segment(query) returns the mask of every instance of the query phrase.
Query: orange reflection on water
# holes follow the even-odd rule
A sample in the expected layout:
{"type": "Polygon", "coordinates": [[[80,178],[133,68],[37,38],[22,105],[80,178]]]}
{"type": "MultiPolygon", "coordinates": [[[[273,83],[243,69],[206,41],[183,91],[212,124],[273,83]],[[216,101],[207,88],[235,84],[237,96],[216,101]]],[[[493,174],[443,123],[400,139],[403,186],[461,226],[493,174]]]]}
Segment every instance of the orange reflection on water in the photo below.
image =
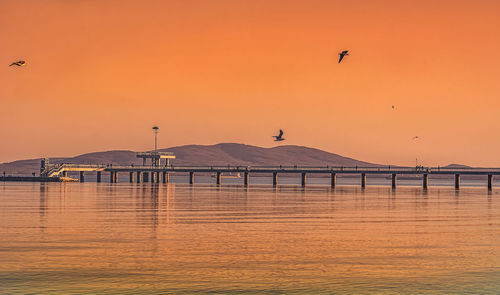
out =
{"type": "Polygon", "coordinates": [[[370,187],[365,191],[352,187],[340,187],[333,191],[320,187],[302,188],[283,186],[276,189],[264,186],[245,188],[238,186],[205,186],[134,184],[6,184],[0,185],[0,269],[1,293],[48,292],[52,289],[62,293],[182,293],[205,292],[234,293],[374,293],[435,293],[486,292],[498,289],[499,246],[500,201],[496,191],[489,195],[484,189],[464,189],[457,193],[451,189],[435,188],[425,192],[418,188],[399,188],[396,192],[384,187],[370,187]]]}

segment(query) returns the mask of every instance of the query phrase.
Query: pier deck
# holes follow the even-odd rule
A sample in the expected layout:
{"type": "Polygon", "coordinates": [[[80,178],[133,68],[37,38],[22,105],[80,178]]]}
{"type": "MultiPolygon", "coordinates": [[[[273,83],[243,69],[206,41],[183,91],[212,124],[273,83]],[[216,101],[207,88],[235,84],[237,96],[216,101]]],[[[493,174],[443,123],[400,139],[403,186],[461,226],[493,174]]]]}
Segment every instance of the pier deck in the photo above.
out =
{"type": "Polygon", "coordinates": [[[229,174],[240,173],[244,174],[243,181],[244,185],[248,185],[250,174],[271,174],[273,178],[273,184],[278,185],[278,174],[300,174],[302,187],[306,185],[307,174],[328,174],[331,178],[331,186],[335,188],[336,182],[336,176],[346,174],[356,174],[360,175],[361,188],[366,187],[366,179],[367,175],[390,175],[392,180],[392,187],[397,188],[397,175],[413,175],[422,177],[422,187],[428,188],[428,179],[430,175],[454,175],[456,189],[460,188],[460,175],[482,175],[487,176],[487,183],[488,189],[492,189],[493,176],[500,175],[500,168],[452,168],[430,167],[401,167],[395,166],[361,167],[326,166],[319,167],[305,166],[185,166],[143,166],[91,165],[60,164],[62,165],[54,165],[41,174],[50,177],[66,176],[68,172],[79,172],[80,176],[80,181],[84,182],[84,173],[91,171],[97,173],[97,182],[101,182],[102,172],[109,172],[110,176],[110,182],[117,182],[117,173],[129,173],[130,182],[168,182],[170,173],[189,173],[189,183],[193,184],[195,180],[195,174],[215,174],[217,184],[221,184],[223,174],[229,174]]]}

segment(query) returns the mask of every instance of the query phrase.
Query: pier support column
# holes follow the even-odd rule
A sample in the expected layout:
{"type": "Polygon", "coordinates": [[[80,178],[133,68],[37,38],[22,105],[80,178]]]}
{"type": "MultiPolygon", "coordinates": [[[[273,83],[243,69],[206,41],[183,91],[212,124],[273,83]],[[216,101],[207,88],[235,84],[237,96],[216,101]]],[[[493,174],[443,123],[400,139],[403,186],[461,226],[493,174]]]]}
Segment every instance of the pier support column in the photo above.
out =
{"type": "Polygon", "coordinates": [[[493,176],[494,175],[490,174],[488,176],[488,190],[491,191],[493,186],[493,176]]]}
{"type": "Polygon", "coordinates": [[[164,183],[169,183],[170,179],[169,178],[170,174],[166,172],[163,173],[165,173],[164,176],[164,181],[163,179],[164,183]]]}
{"type": "Polygon", "coordinates": [[[156,173],[156,183],[160,183],[160,172],[156,172],[155,175],[156,173]]]}
{"type": "Polygon", "coordinates": [[[306,173],[303,172],[301,175],[301,186],[304,187],[306,186],[306,173]]]}
{"type": "Polygon", "coordinates": [[[244,186],[248,186],[249,184],[249,172],[244,172],[244,186]]]}
{"type": "Polygon", "coordinates": [[[63,177],[67,177],[67,171],[63,171],[62,174],[63,177]]]}
{"type": "Polygon", "coordinates": [[[361,175],[361,188],[364,189],[366,188],[366,175],[367,174],[363,173],[361,175]]]}
{"type": "Polygon", "coordinates": [[[423,189],[425,189],[425,191],[428,187],[428,174],[423,174],[423,189]]]}
{"type": "Polygon", "coordinates": [[[217,185],[221,185],[221,172],[217,172],[216,177],[216,183],[217,185]]]}
{"type": "Polygon", "coordinates": [[[189,184],[194,184],[194,172],[190,171],[192,172],[189,172],[189,184]]]}
{"type": "Polygon", "coordinates": [[[278,182],[278,174],[277,172],[273,172],[273,186],[277,186],[278,182]]]}
{"type": "Polygon", "coordinates": [[[97,183],[101,183],[102,173],[101,171],[97,171],[96,180],[97,183]]]}
{"type": "Polygon", "coordinates": [[[114,183],[114,171],[110,171],[110,175],[109,173],[110,177],[109,183],[110,181],[110,183],[114,183]]]}
{"type": "Polygon", "coordinates": [[[392,189],[396,189],[397,183],[397,176],[396,174],[392,174],[392,189]]]}
{"type": "Polygon", "coordinates": [[[334,188],[336,187],[336,173],[333,173],[332,171],[331,176],[331,187],[334,188]]]}
{"type": "Polygon", "coordinates": [[[167,177],[168,177],[166,172],[165,171],[161,173],[163,174],[162,177],[162,181],[163,183],[167,183],[167,177]]]}
{"type": "Polygon", "coordinates": [[[80,182],[84,182],[84,172],[82,171],[80,171],[80,177],[79,178],[80,182]]]}
{"type": "Polygon", "coordinates": [[[129,182],[132,183],[133,183],[134,179],[134,173],[135,172],[131,171],[129,173],[129,182]]]}
{"type": "Polygon", "coordinates": [[[460,187],[460,174],[455,174],[455,188],[457,191],[460,187]]]}
{"type": "Polygon", "coordinates": [[[149,182],[149,172],[143,172],[143,182],[145,183],[149,182]]]}
{"type": "Polygon", "coordinates": [[[141,171],[137,171],[136,177],[136,181],[137,183],[141,183],[142,179],[142,173],[141,171]]]}

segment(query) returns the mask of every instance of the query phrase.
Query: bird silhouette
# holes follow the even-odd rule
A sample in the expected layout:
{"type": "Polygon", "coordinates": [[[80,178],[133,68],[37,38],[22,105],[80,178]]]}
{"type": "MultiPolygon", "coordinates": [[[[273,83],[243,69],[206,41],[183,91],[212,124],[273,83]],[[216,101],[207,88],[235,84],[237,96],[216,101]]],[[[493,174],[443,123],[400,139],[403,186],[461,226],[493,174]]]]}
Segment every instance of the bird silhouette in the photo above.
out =
{"type": "Polygon", "coordinates": [[[393,104],[392,107],[393,111],[395,108],[395,106],[393,104]]]}
{"type": "Polygon", "coordinates": [[[419,139],[419,136],[415,136],[414,135],[413,140],[419,139]]]}
{"type": "Polygon", "coordinates": [[[274,142],[275,141],[281,141],[286,140],[282,137],[284,132],[280,129],[279,131],[279,135],[275,136],[271,136],[275,138],[274,142]]]}
{"type": "Polygon", "coordinates": [[[14,62],[9,65],[10,66],[16,66],[20,67],[25,65],[25,61],[21,61],[23,60],[15,62],[14,62]]]}
{"type": "Polygon", "coordinates": [[[344,56],[349,55],[347,50],[345,50],[339,53],[339,57],[340,55],[339,59],[338,63],[339,63],[343,60],[344,56]]]}

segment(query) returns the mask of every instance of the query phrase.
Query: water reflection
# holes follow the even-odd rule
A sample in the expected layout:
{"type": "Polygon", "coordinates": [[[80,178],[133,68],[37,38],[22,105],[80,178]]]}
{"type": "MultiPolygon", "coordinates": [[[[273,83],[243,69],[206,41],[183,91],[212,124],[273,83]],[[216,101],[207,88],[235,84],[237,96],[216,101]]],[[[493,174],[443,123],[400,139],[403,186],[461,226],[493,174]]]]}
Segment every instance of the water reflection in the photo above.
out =
{"type": "Polygon", "coordinates": [[[42,233],[44,233],[46,226],[45,227],[46,221],[46,220],[45,216],[47,212],[46,212],[48,208],[47,202],[47,198],[46,194],[48,187],[44,182],[40,183],[40,187],[39,192],[40,192],[39,197],[40,195],[39,208],[39,215],[40,223],[39,221],[40,226],[39,226],[41,234],[42,233]]]}
{"type": "Polygon", "coordinates": [[[358,187],[340,186],[334,189],[319,187],[276,186],[200,185],[105,183],[64,184],[46,183],[40,185],[12,184],[3,185],[0,210],[0,260],[0,293],[47,293],[55,289],[60,293],[122,293],[126,290],[144,294],[159,293],[301,293],[306,294],[329,293],[381,293],[397,291],[403,293],[434,293],[438,289],[444,293],[489,293],[499,289],[500,200],[483,189],[463,189],[458,192],[451,188],[431,188],[426,191],[418,188],[367,187],[364,191],[358,187]]]}

